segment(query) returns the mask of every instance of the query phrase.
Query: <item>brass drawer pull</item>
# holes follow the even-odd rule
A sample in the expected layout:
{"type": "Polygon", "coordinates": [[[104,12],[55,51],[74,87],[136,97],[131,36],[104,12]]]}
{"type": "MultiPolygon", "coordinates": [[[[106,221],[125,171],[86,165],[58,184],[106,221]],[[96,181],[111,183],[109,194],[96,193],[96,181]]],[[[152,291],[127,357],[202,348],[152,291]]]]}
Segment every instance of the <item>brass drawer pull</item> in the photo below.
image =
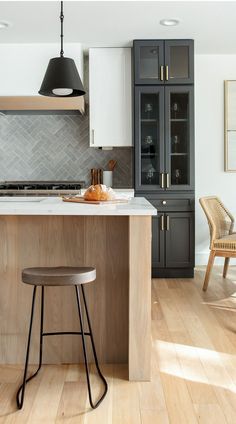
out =
{"type": "Polygon", "coordinates": [[[167,215],[166,218],[166,230],[169,231],[170,229],[170,224],[169,215],[167,215]]]}
{"type": "Polygon", "coordinates": [[[161,215],[161,231],[164,231],[164,215],[161,215]]]}
{"type": "Polygon", "coordinates": [[[163,188],[164,188],[164,173],[159,174],[161,175],[161,180],[160,187],[163,188]]]}
{"type": "Polygon", "coordinates": [[[169,72],[168,65],[166,65],[165,70],[165,78],[167,82],[169,79],[169,72]]]}
{"type": "Polygon", "coordinates": [[[166,177],[166,188],[169,188],[170,186],[169,172],[168,174],[167,172],[166,177]]]}
{"type": "Polygon", "coordinates": [[[164,67],[162,64],[160,67],[160,80],[163,81],[164,79],[164,67]]]}

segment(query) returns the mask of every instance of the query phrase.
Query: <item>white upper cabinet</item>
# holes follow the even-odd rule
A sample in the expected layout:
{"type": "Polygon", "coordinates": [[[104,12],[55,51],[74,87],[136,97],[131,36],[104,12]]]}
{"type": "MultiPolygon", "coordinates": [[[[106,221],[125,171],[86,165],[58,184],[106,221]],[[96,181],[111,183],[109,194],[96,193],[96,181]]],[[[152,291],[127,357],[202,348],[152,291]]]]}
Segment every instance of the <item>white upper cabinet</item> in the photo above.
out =
{"type": "Polygon", "coordinates": [[[131,48],[91,48],[89,51],[89,99],[90,121],[90,147],[124,147],[132,145],[131,117],[132,113],[131,108],[131,48]]]}

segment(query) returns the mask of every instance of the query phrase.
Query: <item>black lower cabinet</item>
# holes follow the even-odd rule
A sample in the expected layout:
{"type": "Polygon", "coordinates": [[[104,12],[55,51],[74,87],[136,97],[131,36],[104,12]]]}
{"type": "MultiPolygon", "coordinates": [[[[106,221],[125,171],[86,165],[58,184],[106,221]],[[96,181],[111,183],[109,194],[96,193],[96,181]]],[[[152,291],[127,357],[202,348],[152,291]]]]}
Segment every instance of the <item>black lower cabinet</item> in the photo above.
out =
{"type": "Polygon", "coordinates": [[[183,192],[180,197],[178,193],[174,194],[161,194],[153,196],[142,192],[135,195],[146,197],[149,202],[157,209],[157,216],[152,217],[152,277],[169,278],[192,278],[194,275],[195,237],[195,232],[194,228],[195,222],[195,207],[194,192],[190,195],[183,192]]]}
{"type": "Polygon", "coordinates": [[[173,212],[163,213],[159,212],[158,217],[153,217],[152,230],[152,277],[179,278],[193,277],[194,259],[194,212],[173,212]]]}

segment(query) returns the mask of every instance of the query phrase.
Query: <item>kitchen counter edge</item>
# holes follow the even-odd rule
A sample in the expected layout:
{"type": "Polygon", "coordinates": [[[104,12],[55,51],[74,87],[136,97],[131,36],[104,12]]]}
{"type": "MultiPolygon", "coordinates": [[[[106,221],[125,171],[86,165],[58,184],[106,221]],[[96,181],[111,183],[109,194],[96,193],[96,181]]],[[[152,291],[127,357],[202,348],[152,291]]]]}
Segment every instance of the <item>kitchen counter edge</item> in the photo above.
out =
{"type": "Polygon", "coordinates": [[[128,202],[125,203],[97,205],[91,204],[83,204],[64,202],[58,197],[27,197],[23,198],[17,197],[0,197],[0,215],[54,215],[89,216],[153,216],[157,215],[157,211],[144,197],[129,197],[128,202]]]}

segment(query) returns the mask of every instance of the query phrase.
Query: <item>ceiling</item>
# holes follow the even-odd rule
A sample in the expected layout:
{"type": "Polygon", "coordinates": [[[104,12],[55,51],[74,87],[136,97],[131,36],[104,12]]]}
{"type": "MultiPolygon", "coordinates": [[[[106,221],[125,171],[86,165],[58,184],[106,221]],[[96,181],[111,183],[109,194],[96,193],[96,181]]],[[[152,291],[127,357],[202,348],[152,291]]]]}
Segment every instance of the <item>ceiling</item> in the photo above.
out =
{"type": "MultiPolygon", "coordinates": [[[[236,1],[113,1],[64,1],[65,24],[65,42],[81,42],[86,48],[92,46],[130,46],[133,39],[157,38],[194,38],[196,53],[227,54],[236,54],[236,1]],[[181,23],[175,27],[163,27],[158,22],[164,18],[177,18],[181,23]]],[[[36,43],[59,42],[60,25],[59,21],[60,5],[59,1],[0,1],[0,20],[9,21],[12,25],[7,29],[0,30],[0,43],[36,43]]]]}

